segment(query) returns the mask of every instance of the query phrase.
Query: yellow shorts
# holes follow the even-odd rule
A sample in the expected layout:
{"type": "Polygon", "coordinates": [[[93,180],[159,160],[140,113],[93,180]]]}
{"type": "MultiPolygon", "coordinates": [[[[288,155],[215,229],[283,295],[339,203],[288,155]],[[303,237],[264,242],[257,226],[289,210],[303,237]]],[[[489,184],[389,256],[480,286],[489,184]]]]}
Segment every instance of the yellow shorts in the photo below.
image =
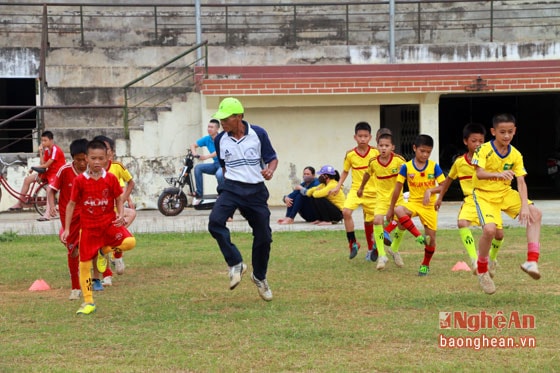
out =
{"type": "MultiPolygon", "coordinates": [[[[521,208],[521,199],[519,194],[515,189],[511,189],[503,193],[489,192],[478,190],[473,191],[473,198],[476,208],[480,225],[483,226],[491,223],[496,224],[497,228],[503,228],[503,223],[501,214],[502,210],[504,212],[513,219],[517,217],[521,208]]],[[[530,199],[529,204],[533,203],[530,199]]]]}
{"type": "MultiPolygon", "coordinates": [[[[386,215],[387,212],[390,205],[390,200],[387,200],[377,199],[375,206],[374,213],[376,216],[379,215],[386,215]]],[[[395,205],[395,206],[404,205],[404,200],[402,194],[401,194],[398,199],[395,205]]]]}
{"type": "Polygon", "coordinates": [[[364,217],[364,222],[369,222],[373,221],[374,217],[376,199],[374,194],[363,194],[362,198],[357,196],[357,190],[350,190],[346,197],[344,204],[344,209],[349,209],[353,211],[360,206],[362,206],[364,217]]]}
{"type": "Polygon", "coordinates": [[[437,229],[437,217],[438,215],[433,204],[428,205],[426,206],[421,203],[413,202],[409,201],[401,205],[407,209],[412,212],[411,218],[412,217],[418,216],[420,220],[424,227],[436,231],[437,229]]]}
{"type": "MultiPolygon", "coordinates": [[[[458,220],[463,220],[470,221],[471,225],[475,225],[480,226],[480,223],[476,206],[472,195],[468,195],[470,196],[465,197],[460,209],[459,215],[458,216],[458,220]]],[[[497,225],[497,229],[503,229],[502,224],[497,225]]]]}

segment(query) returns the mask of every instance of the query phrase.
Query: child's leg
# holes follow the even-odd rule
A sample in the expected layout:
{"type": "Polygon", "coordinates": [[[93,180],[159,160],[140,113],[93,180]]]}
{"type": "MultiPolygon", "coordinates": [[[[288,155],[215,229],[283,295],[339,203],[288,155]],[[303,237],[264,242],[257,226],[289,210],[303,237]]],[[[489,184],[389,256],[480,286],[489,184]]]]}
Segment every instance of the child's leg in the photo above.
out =
{"type": "Polygon", "coordinates": [[[532,220],[527,226],[526,235],[527,237],[528,247],[527,262],[538,262],[540,251],[540,235],[542,219],[542,212],[537,208],[533,204],[529,205],[530,215],[532,220]]]}
{"type": "Polygon", "coordinates": [[[404,237],[404,234],[406,230],[400,227],[399,227],[395,233],[394,234],[393,241],[391,245],[391,249],[393,252],[398,253],[401,244],[404,237]]]}
{"type": "Polygon", "coordinates": [[[374,227],[374,233],[375,241],[378,252],[379,257],[385,257],[386,253],[384,247],[384,232],[383,225],[381,224],[375,224],[374,227]]]}
{"type": "Polygon", "coordinates": [[[80,289],[79,266],[80,264],[78,250],[76,247],[75,249],[68,252],[68,266],[72,285],[72,289],[80,289]]]}
{"type": "Polygon", "coordinates": [[[496,231],[496,223],[488,223],[483,226],[482,233],[481,237],[479,241],[478,256],[478,260],[477,265],[479,274],[482,274],[488,271],[488,265],[489,253],[491,245],[492,240],[495,235],[496,231]]]}
{"type": "Polygon", "coordinates": [[[80,261],[79,266],[79,273],[80,285],[85,303],[94,304],[93,298],[92,283],[91,275],[92,263],[91,259],[87,261],[80,261]]]}
{"type": "Polygon", "coordinates": [[[496,234],[492,241],[491,246],[491,248],[489,254],[490,260],[495,261],[496,261],[498,253],[503,243],[504,236],[504,232],[503,229],[496,229],[496,234]]]}
{"type": "Polygon", "coordinates": [[[428,228],[425,228],[425,232],[428,239],[425,245],[425,249],[424,258],[422,262],[422,265],[429,266],[430,264],[431,259],[435,251],[436,247],[436,231],[428,228]]]}
{"type": "Polygon", "coordinates": [[[375,242],[373,236],[374,229],[374,225],[373,221],[367,222],[368,221],[364,222],[364,228],[366,239],[368,246],[368,250],[370,251],[375,249],[375,242]]]}
{"type": "Polygon", "coordinates": [[[474,239],[472,232],[469,227],[470,224],[467,222],[465,223],[460,223],[466,221],[459,221],[458,225],[459,229],[459,233],[463,244],[471,260],[477,260],[478,256],[477,255],[474,239]]]}

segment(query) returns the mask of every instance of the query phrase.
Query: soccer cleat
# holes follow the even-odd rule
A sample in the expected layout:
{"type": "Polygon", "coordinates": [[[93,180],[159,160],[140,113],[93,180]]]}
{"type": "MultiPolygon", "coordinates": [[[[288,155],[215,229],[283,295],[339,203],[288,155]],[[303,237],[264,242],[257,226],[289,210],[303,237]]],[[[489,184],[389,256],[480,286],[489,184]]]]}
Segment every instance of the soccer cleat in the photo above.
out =
{"type": "Polygon", "coordinates": [[[498,264],[497,260],[489,260],[488,271],[491,278],[494,278],[496,274],[496,269],[497,271],[498,264]]]}
{"type": "Polygon", "coordinates": [[[72,289],[70,295],[68,299],[71,300],[78,300],[80,299],[82,294],[80,289],[72,289]]]}
{"type": "Polygon", "coordinates": [[[104,289],[102,284],[100,280],[98,279],[93,279],[92,284],[93,291],[103,291],[104,289]]]}
{"type": "Polygon", "coordinates": [[[385,231],[384,232],[384,244],[387,246],[391,246],[392,242],[392,239],[389,233],[385,231]]]}
{"type": "Polygon", "coordinates": [[[496,289],[495,285],[493,281],[488,272],[485,272],[481,274],[479,272],[478,277],[479,283],[481,287],[486,294],[491,294],[495,293],[496,289]]]}
{"type": "Polygon", "coordinates": [[[81,315],[88,315],[94,313],[96,310],[96,308],[95,304],[87,303],[83,303],[80,308],[76,311],[76,314],[81,315]]]}
{"type": "MultiPolygon", "coordinates": [[[[478,266],[477,263],[477,259],[471,259],[472,274],[475,275],[477,275],[477,270],[478,266]]],[[[493,277],[492,274],[491,276],[493,277]]]]}
{"type": "Polygon", "coordinates": [[[373,252],[373,250],[368,250],[366,254],[365,259],[367,261],[372,261],[371,259],[371,255],[373,252]]]}
{"type": "Polygon", "coordinates": [[[430,271],[429,266],[425,265],[421,265],[418,272],[418,276],[426,276],[428,275],[430,271]]]}
{"type": "Polygon", "coordinates": [[[377,263],[376,269],[378,270],[382,270],[385,269],[386,263],[388,262],[388,258],[386,256],[382,256],[378,258],[377,263]]]}
{"type": "Polygon", "coordinates": [[[234,266],[230,267],[229,268],[230,286],[230,290],[233,290],[241,281],[242,275],[245,274],[245,273],[247,269],[247,265],[242,262],[234,266]]]}
{"type": "Polygon", "coordinates": [[[124,261],[122,257],[118,258],[116,258],[114,259],[115,267],[117,274],[120,275],[124,274],[125,266],[125,265],[124,261]]]}
{"type": "Polygon", "coordinates": [[[404,266],[404,262],[401,257],[399,252],[395,252],[388,248],[386,248],[386,253],[391,256],[394,261],[396,266],[398,267],[402,267],[404,266]]]}
{"type": "Polygon", "coordinates": [[[426,245],[426,237],[422,235],[419,236],[415,238],[416,243],[418,243],[420,245],[426,245]]]}
{"type": "Polygon", "coordinates": [[[104,277],[102,283],[103,286],[112,286],[112,276],[106,276],[108,277],[104,277]]]}
{"type": "Polygon", "coordinates": [[[349,248],[350,250],[349,259],[352,259],[357,256],[358,252],[359,248],[360,250],[360,245],[358,242],[354,242],[350,244],[349,248]]]}
{"type": "Polygon", "coordinates": [[[537,262],[533,261],[527,261],[520,266],[521,269],[534,279],[536,280],[540,279],[541,276],[539,271],[537,262]]]}
{"type": "Polygon", "coordinates": [[[271,301],[273,298],[272,292],[268,285],[267,281],[266,279],[260,280],[256,279],[253,274],[251,274],[251,278],[252,280],[255,284],[258,290],[258,292],[261,298],[266,301],[271,301]]]}
{"type": "Polygon", "coordinates": [[[96,264],[98,271],[101,273],[105,272],[105,271],[107,267],[107,263],[108,263],[107,259],[100,249],[98,252],[98,254],[96,264]]]}

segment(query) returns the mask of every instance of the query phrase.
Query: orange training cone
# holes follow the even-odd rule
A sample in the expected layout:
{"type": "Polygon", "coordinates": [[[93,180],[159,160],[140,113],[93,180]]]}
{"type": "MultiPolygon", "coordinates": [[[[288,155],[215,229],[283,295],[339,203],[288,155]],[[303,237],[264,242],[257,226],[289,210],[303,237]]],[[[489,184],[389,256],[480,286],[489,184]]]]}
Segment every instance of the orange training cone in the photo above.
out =
{"type": "Polygon", "coordinates": [[[29,291],[42,291],[49,290],[51,289],[47,282],[42,279],[38,279],[33,283],[29,289],[29,291]]]}
{"type": "Polygon", "coordinates": [[[463,261],[459,261],[452,267],[452,271],[471,271],[470,266],[469,268],[468,264],[463,261]]]}

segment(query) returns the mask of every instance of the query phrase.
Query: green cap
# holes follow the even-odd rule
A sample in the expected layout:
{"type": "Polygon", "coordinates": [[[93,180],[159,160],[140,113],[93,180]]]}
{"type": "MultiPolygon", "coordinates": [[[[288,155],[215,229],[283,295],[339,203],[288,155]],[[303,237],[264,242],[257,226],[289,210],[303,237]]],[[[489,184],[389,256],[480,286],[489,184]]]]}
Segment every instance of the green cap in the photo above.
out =
{"type": "Polygon", "coordinates": [[[213,118],[220,120],[227,118],[232,115],[237,114],[244,114],[244,109],[241,103],[237,98],[229,97],[222,100],[219,106],[218,111],[214,114],[213,118]]]}

